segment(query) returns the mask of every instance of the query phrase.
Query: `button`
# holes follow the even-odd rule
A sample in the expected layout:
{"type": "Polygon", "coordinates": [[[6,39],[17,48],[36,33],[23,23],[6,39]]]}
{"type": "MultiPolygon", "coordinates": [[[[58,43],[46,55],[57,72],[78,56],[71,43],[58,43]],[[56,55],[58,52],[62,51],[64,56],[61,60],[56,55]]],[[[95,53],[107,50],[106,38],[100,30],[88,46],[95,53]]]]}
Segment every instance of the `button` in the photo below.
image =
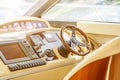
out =
{"type": "Polygon", "coordinates": [[[44,60],[40,59],[34,59],[36,60],[32,60],[18,63],[14,64],[7,65],[9,66],[7,67],[11,70],[9,71],[14,71],[27,68],[31,67],[38,66],[46,64],[46,62],[44,60]]]}

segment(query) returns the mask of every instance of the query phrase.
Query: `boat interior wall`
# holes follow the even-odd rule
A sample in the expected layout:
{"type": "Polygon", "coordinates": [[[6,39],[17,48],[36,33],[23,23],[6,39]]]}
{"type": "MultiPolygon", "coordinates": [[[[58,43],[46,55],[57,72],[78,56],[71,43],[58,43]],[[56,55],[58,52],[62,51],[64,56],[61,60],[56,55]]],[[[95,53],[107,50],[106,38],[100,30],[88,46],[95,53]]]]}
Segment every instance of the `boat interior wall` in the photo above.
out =
{"type": "Polygon", "coordinates": [[[108,41],[120,35],[119,29],[120,29],[119,25],[120,27],[120,24],[118,23],[109,23],[105,22],[107,23],[103,22],[98,22],[84,21],[81,21],[77,22],[77,27],[78,27],[82,30],[92,38],[94,38],[92,39],[97,41],[97,43],[102,44],[103,44],[108,41]]]}
{"type": "Polygon", "coordinates": [[[86,66],[81,69],[73,75],[70,79],[71,80],[81,80],[79,79],[84,80],[105,80],[106,78],[107,70],[109,62],[109,57],[101,60],[98,60],[94,62],[93,62],[86,66]]]}
{"type": "Polygon", "coordinates": [[[78,27],[86,33],[100,34],[107,35],[114,35],[119,36],[120,34],[119,30],[120,28],[120,24],[118,23],[112,23],[102,22],[98,22],[84,21],[78,21],[77,24],[78,27]]]}
{"type": "Polygon", "coordinates": [[[120,59],[120,54],[116,54],[118,55],[114,55],[110,57],[109,57],[99,60],[96,61],[91,63],[88,65],[84,67],[75,73],[70,79],[71,80],[81,80],[79,79],[86,80],[119,80],[120,78],[119,73],[120,75],[120,67],[119,69],[120,65],[119,61],[120,59]]]}
{"type": "Polygon", "coordinates": [[[111,66],[110,67],[109,76],[108,80],[119,80],[120,78],[119,73],[120,75],[120,61],[119,63],[120,59],[120,54],[112,56],[111,66]]]}

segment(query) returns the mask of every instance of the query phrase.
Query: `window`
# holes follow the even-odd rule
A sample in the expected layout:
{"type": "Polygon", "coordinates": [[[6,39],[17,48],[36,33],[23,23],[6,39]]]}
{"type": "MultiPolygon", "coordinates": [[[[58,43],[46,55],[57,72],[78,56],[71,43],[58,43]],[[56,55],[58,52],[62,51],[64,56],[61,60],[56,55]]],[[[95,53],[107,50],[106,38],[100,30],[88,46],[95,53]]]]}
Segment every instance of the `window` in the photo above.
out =
{"type": "Polygon", "coordinates": [[[33,7],[31,6],[35,4],[35,2],[39,1],[37,0],[0,0],[0,21],[2,21],[8,19],[12,19],[13,18],[22,16],[30,7],[33,7]]]}
{"type": "Polygon", "coordinates": [[[120,22],[120,0],[61,0],[60,2],[47,12],[42,16],[44,18],[51,21],[77,21],[81,20],[94,21],[109,22],[120,22]]]}

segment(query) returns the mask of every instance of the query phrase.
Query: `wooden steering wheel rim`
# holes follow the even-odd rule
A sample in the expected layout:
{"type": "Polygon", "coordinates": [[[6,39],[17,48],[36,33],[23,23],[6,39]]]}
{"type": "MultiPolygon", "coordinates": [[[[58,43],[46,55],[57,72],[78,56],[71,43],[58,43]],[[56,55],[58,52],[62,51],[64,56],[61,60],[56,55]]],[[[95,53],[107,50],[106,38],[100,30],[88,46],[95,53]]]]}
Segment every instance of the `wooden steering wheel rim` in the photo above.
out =
{"type": "Polygon", "coordinates": [[[61,40],[66,49],[71,52],[75,54],[80,56],[84,56],[88,54],[89,53],[91,49],[91,45],[90,41],[84,32],[78,28],[74,26],[70,25],[68,26],[61,27],[63,28],[61,29],[60,34],[61,40]],[[70,28],[76,30],[82,34],[80,35],[83,35],[88,44],[87,49],[89,50],[83,54],[80,54],[80,53],[76,51],[71,49],[70,47],[66,42],[63,37],[63,33],[65,29],[70,28]]]}

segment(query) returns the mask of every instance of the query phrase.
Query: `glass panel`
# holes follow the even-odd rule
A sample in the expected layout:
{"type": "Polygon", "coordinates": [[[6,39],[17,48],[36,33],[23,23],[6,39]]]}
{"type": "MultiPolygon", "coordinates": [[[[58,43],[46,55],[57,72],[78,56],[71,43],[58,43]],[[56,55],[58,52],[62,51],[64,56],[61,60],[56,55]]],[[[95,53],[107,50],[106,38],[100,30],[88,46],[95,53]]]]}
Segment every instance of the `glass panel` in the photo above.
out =
{"type": "Polygon", "coordinates": [[[33,4],[34,6],[35,2],[39,1],[37,0],[0,0],[0,21],[7,19],[10,19],[21,16],[31,7],[32,7],[33,4]]]}
{"type": "Polygon", "coordinates": [[[109,22],[120,22],[120,0],[61,0],[61,1],[46,13],[42,16],[44,18],[48,20],[59,21],[77,21],[81,20],[94,21],[109,22]]]}

